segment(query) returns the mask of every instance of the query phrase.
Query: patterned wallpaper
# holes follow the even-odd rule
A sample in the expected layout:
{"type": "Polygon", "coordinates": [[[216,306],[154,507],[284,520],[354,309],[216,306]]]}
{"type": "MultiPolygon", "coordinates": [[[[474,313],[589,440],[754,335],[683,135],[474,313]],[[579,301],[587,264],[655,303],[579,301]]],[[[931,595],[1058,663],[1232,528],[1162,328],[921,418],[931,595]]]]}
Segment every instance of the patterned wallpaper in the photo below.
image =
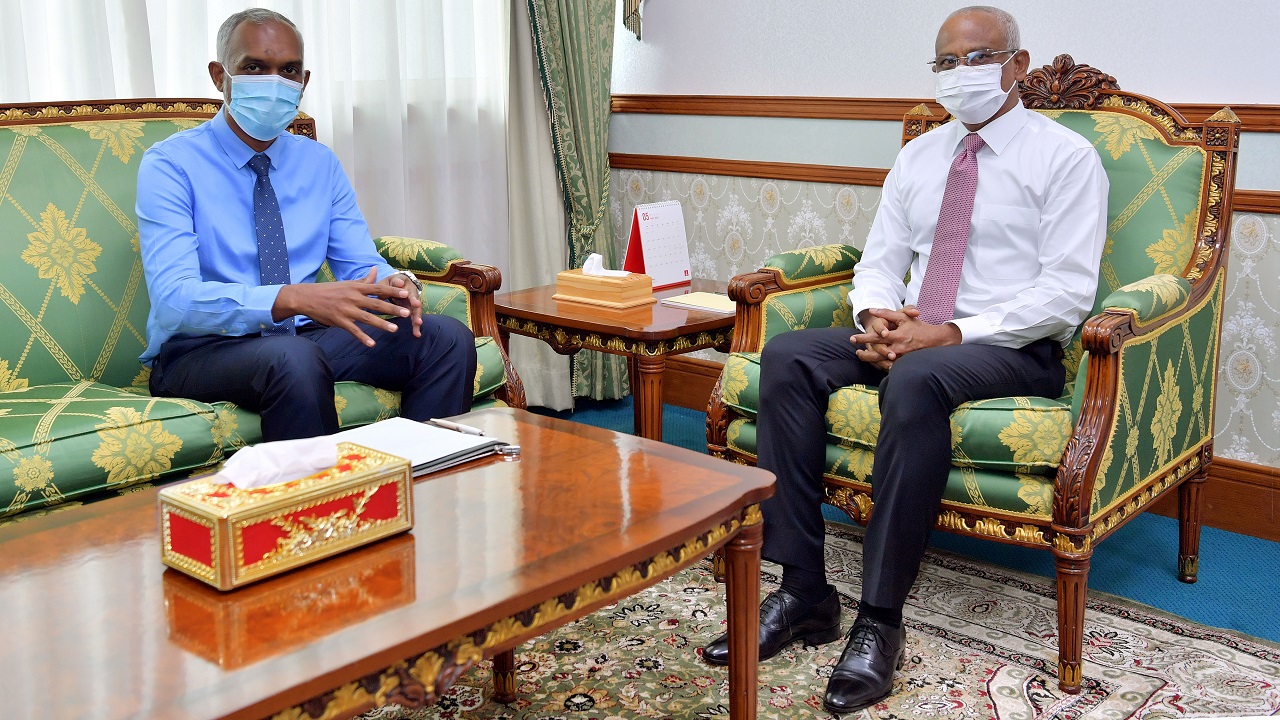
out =
{"type": "MultiPolygon", "coordinates": [[[[611,215],[621,258],[625,248],[632,210],[636,204],[673,200],[682,201],[692,269],[694,277],[722,279],[758,268],[766,258],[782,250],[839,242],[862,248],[879,201],[879,187],[614,169],[611,178],[611,215]]],[[[1280,215],[1236,214],[1233,220],[1231,252],[1216,401],[1215,453],[1221,457],[1280,468],[1280,373],[1270,369],[1280,366],[1280,285],[1273,280],[1280,276],[1280,215]]],[[[722,361],[722,354],[704,350],[691,356],[722,361]]]]}

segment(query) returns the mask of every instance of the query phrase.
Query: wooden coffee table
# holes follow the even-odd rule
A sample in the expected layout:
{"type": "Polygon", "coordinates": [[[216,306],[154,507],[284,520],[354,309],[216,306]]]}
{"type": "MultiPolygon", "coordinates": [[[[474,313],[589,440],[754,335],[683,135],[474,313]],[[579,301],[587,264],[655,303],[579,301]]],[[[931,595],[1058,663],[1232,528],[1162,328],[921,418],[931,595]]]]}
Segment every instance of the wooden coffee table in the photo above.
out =
{"type": "Polygon", "coordinates": [[[758,503],[774,492],[771,474],[656,442],[509,409],[489,409],[462,416],[463,421],[523,446],[520,460],[486,459],[420,479],[414,486],[416,525],[412,532],[228,593],[221,593],[162,566],[155,488],[0,527],[0,694],[3,717],[96,718],[261,718],[288,710],[290,718],[349,717],[386,702],[428,704],[482,657],[494,657],[498,699],[515,697],[513,649],[524,642],[653,584],[724,545],[728,560],[727,599],[731,648],[729,703],[733,718],[755,718],[761,521],[758,503]]]}
{"type": "Polygon", "coordinates": [[[662,440],[662,378],[667,357],[706,348],[714,348],[727,352],[732,336],[734,315],[662,305],[661,299],[693,291],[725,293],[727,284],[719,281],[695,279],[690,287],[661,290],[654,293],[657,303],[643,307],[620,311],[554,300],[555,286],[549,285],[497,295],[494,300],[499,327],[505,343],[507,333],[529,336],[546,342],[559,354],[572,354],[583,349],[627,356],[633,400],[635,433],[644,438],[662,440]]]}

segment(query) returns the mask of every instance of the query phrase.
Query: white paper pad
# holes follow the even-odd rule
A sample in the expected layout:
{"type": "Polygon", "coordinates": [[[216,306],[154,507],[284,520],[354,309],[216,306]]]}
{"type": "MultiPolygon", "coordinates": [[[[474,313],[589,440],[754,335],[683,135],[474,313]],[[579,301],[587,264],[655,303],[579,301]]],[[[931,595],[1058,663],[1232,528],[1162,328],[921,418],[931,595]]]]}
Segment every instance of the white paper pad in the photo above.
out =
{"type": "Polygon", "coordinates": [[[361,427],[340,432],[333,436],[336,440],[356,443],[380,451],[408,459],[416,474],[442,468],[491,453],[506,442],[491,437],[471,435],[397,417],[361,427]]]}

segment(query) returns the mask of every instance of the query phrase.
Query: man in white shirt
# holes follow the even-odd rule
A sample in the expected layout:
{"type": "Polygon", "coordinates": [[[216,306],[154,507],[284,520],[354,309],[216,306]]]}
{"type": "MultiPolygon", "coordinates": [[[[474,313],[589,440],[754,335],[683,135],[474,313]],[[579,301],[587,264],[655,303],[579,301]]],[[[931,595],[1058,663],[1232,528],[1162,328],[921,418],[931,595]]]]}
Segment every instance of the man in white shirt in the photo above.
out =
{"type": "MultiPolygon", "coordinates": [[[[997,8],[970,6],[950,15],[937,33],[935,67],[938,101],[957,119],[912,141],[902,149],[884,183],[883,194],[849,298],[858,332],[837,328],[796,331],[773,338],[762,350],[758,464],[778,476],[777,495],[764,504],[764,557],[783,565],[782,585],[761,606],[760,659],[768,659],[797,638],[813,644],[839,639],[839,597],[826,580],[823,559],[824,527],[820,509],[826,440],[824,415],[830,392],[851,384],[877,385],[882,416],[872,477],[874,508],[864,539],[863,596],[844,652],[829,681],[823,706],[837,714],[862,709],[888,695],[905,646],[902,611],[934,524],[951,465],[950,413],[963,402],[1000,396],[1060,396],[1066,380],[1061,351],[1092,306],[1105,234],[1108,183],[1097,153],[1083,137],[1022,106],[1017,82],[1025,78],[1030,61],[1013,18],[997,8]]],[[[727,642],[723,636],[704,648],[704,658],[715,665],[728,662],[727,642]]]]}

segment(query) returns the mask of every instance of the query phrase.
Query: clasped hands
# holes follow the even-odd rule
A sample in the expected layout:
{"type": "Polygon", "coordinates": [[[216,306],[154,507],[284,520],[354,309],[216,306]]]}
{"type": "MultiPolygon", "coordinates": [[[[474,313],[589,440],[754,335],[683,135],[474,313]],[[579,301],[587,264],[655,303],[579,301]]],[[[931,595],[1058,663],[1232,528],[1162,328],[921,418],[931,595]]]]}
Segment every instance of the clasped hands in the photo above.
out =
{"type": "Polygon", "coordinates": [[[282,287],[272,308],[273,319],[278,322],[295,315],[304,315],[321,324],[345,329],[366,346],[373,347],[376,342],[359,328],[359,323],[395,332],[398,326],[378,315],[387,315],[412,318],[413,336],[421,337],[422,315],[422,303],[416,287],[400,274],[394,274],[377,283],[377,268],[372,268],[362,280],[290,284],[282,287]]]}
{"type": "Polygon", "coordinates": [[[962,332],[952,323],[933,325],[919,320],[919,310],[911,304],[899,310],[876,308],[864,310],[859,317],[865,332],[851,335],[850,342],[865,345],[856,351],[856,355],[862,360],[886,372],[890,370],[894,361],[906,353],[923,348],[960,344],[962,340],[962,332]]]}

